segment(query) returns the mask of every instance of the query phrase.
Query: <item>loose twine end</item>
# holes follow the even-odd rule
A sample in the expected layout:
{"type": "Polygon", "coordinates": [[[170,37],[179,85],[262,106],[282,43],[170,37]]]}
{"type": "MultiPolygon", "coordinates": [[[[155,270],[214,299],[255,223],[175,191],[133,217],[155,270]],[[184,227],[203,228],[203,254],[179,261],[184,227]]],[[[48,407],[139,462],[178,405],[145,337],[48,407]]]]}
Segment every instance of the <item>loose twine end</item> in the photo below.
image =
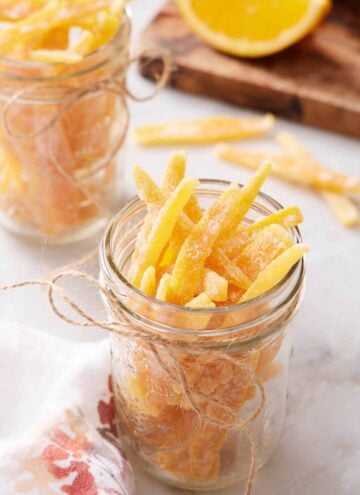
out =
{"type": "MultiPolygon", "coordinates": [[[[158,364],[170,381],[180,387],[184,400],[196,414],[199,419],[197,428],[199,432],[204,422],[228,431],[237,430],[244,430],[250,446],[250,457],[249,470],[246,487],[245,495],[252,495],[257,469],[257,446],[250,429],[256,420],[264,411],[266,398],[263,384],[257,380],[252,370],[245,364],[221,351],[206,352],[210,359],[218,359],[228,361],[234,366],[251,375],[251,380],[256,386],[259,392],[259,403],[253,412],[247,417],[242,419],[238,419],[238,411],[231,408],[221,401],[190,386],[188,379],[176,356],[176,352],[199,352],[196,343],[170,342],[162,336],[144,329],[130,321],[125,313],[119,311],[117,301],[113,295],[97,280],[87,273],[77,270],[87,264],[95,258],[96,253],[92,253],[81,261],[76,261],[73,266],[69,265],[55,274],[49,280],[31,280],[0,286],[0,291],[6,291],[19,288],[40,286],[47,288],[48,302],[54,314],[63,321],[70,325],[85,328],[93,327],[98,328],[141,345],[146,345],[148,350],[152,353],[158,364]],[[115,320],[101,321],[84,309],[58,284],[64,278],[75,278],[84,281],[106,298],[110,306],[117,307],[115,320]],[[200,405],[205,403],[214,406],[227,413],[229,420],[225,421],[206,413],[205,408],[200,405]],[[55,299],[56,294],[80,319],[74,319],[60,309],[55,299]]],[[[191,442],[193,435],[189,440],[177,447],[184,448],[191,442]]]]}

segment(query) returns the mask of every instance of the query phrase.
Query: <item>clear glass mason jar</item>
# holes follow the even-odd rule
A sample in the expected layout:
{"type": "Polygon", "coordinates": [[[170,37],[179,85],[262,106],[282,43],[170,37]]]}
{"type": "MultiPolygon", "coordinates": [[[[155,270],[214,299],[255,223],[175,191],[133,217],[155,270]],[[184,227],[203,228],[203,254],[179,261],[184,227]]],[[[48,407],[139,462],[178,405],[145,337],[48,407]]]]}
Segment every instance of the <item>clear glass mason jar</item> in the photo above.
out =
{"type": "MultiPolygon", "coordinates": [[[[288,379],[288,365],[291,346],[288,326],[302,299],[304,284],[304,260],[299,261],[281,282],[269,292],[246,303],[207,310],[182,307],[162,302],[145,295],[128,282],[126,276],[139,227],[146,213],[144,202],[134,199],[122,208],[108,227],[100,251],[100,279],[111,297],[104,299],[113,321],[126,321],[132,328],[143,331],[143,338],[111,335],[112,369],[118,431],[126,446],[134,453],[148,472],[167,483],[185,489],[202,491],[222,488],[252,476],[254,466],[259,468],[267,461],[279,437],[285,413],[288,379]]],[[[229,186],[228,181],[202,180],[196,194],[201,207],[205,208],[229,186]]],[[[281,205],[261,192],[245,219],[250,222],[280,209],[281,205]]],[[[301,242],[300,231],[294,227],[291,232],[295,242],[301,242]]]]}
{"type": "Polygon", "coordinates": [[[71,242],[91,235],[105,224],[108,211],[118,207],[121,196],[120,174],[122,169],[118,165],[118,151],[122,146],[127,128],[128,117],[123,88],[129,57],[129,46],[131,23],[127,12],[116,36],[108,43],[79,62],[71,64],[56,64],[21,61],[0,58],[0,218],[4,226],[18,233],[51,243],[71,242]]]}

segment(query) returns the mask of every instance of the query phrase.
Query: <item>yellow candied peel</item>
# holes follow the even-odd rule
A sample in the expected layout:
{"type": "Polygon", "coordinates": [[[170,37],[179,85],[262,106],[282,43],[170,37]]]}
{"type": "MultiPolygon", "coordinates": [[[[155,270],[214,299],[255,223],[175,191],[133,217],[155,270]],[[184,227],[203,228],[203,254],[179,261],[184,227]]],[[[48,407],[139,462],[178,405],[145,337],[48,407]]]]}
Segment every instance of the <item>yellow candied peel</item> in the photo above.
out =
{"type": "Polygon", "coordinates": [[[264,163],[259,166],[252,178],[241,188],[232,183],[206,211],[201,210],[194,193],[199,181],[185,177],[187,154],[181,151],[171,154],[161,186],[157,185],[145,171],[139,166],[134,167],[134,179],[140,198],[146,203],[148,211],[139,234],[129,273],[129,280],[136,286],[147,285],[149,275],[151,288],[157,271],[164,274],[160,282],[161,288],[160,292],[162,300],[182,305],[191,301],[201,293],[207,294],[214,303],[221,303],[227,300],[229,284],[237,286],[245,292],[251,288],[253,278],[263,271],[266,266],[292,245],[293,241],[287,229],[303,222],[303,215],[297,206],[291,206],[259,219],[251,224],[242,223],[266,178],[271,171],[271,165],[264,163]],[[192,220],[185,212],[190,200],[196,204],[201,216],[197,222],[192,220]],[[178,249],[173,243],[180,235],[178,249]]]}
{"type": "Polygon", "coordinates": [[[52,0],[48,2],[40,0],[20,1],[17,6],[11,5],[12,2],[5,2],[0,5],[0,20],[4,22],[0,32],[0,53],[7,56],[46,63],[63,64],[72,64],[81,61],[83,57],[97,50],[111,40],[119,30],[122,22],[126,0],[74,0],[52,0]],[[79,31],[74,41],[72,34],[75,30],[79,31]]]}
{"type": "Polygon", "coordinates": [[[138,144],[143,146],[164,145],[201,144],[213,143],[221,141],[232,140],[238,140],[261,136],[268,133],[273,127],[275,120],[273,114],[267,114],[261,117],[236,117],[218,116],[176,121],[159,124],[151,124],[142,126],[137,128],[134,133],[135,139],[138,144]]]}
{"type": "Polygon", "coordinates": [[[360,225],[360,210],[351,199],[339,194],[326,191],[320,191],[320,194],[339,223],[345,227],[350,228],[356,227],[360,225]]]}
{"type": "Polygon", "coordinates": [[[324,190],[340,193],[360,194],[360,178],[344,174],[323,166],[320,168],[312,165],[304,167],[302,162],[296,161],[290,154],[267,153],[239,148],[228,144],[221,144],[216,149],[216,155],[223,160],[238,164],[248,168],[255,169],[265,160],[269,161],[272,165],[272,170],[273,174],[291,182],[314,187],[324,190]]]}
{"type": "MultiPolygon", "coordinates": [[[[289,153],[294,160],[298,161],[305,170],[312,170],[316,173],[322,174],[323,178],[331,176],[333,182],[337,182],[340,187],[338,193],[333,190],[323,190],[320,186],[319,191],[320,195],[324,200],[335,217],[343,226],[350,228],[359,225],[360,219],[360,212],[352,200],[341,193],[352,192],[356,192],[356,181],[360,185],[360,178],[351,177],[334,171],[328,172],[326,168],[318,163],[315,158],[307,148],[293,135],[287,132],[282,132],[277,135],[276,139],[278,143],[285,151],[289,153]],[[355,190],[351,191],[346,189],[350,184],[355,190]]],[[[360,188],[357,192],[360,193],[360,188]]]]}
{"type": "Polygon", "coordinates": [[[264,160],[268,160],[272,165],[272,173],[281,178],[299,185],[310,187],[323,199],[336,219],[345,227],[351,228],[360,225],[360,210],[352,197],[360,195],[360,177],[346,174],[327,167],[319,163],[309,150],[295,136],[288,132],[282,132],[276,135],[276,140],[282,149],[283,153],[264,152],[240,148],[224,143],[216,146],[216,155],[221,159],[253,169],[257,168],[264,160]]]}

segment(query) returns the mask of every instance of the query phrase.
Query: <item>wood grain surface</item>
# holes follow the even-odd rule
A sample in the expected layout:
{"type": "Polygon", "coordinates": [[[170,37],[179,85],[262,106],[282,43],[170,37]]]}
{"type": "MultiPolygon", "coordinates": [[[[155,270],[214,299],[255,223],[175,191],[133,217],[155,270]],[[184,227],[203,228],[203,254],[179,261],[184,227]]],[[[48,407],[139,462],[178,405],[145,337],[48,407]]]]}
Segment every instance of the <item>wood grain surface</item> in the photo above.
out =
{"type": "MultiPolygon", "coordinates": [[[[170,82],[173,86],[186,91],[216,98],[254,109],[271,112],[301,123],[355,136],[360,138],[360,0],[344,0],[335,3],[334,8],[324,23],[313,33],[295,45],[278,54],[258,59],[245,59],[226,55],[215,50],[205,44],[194,35],[180,17],[173,3],[166,4],[143,33],[141,40],[141,49],[166,49],[169,53],[174,66],[170,82]]],[[[160,70],[160,61],[156,59],[149,60],[144,57],[140,66],[142,74],[153,79],[160,70]]]]}

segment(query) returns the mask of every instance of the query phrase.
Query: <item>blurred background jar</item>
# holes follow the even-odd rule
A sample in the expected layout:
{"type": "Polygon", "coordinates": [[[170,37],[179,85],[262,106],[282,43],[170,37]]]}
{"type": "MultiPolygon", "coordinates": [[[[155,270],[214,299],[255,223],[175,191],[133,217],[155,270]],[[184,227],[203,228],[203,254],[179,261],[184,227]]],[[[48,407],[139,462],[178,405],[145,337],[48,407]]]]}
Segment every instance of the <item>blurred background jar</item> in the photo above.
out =
{"type": "Polygon", "coordinates": [[[119,31],[109,42],[80,61],[69,64],[10,60],[3,57],[0,62],[0,195],[1,223],[10,230],[49,243],[62,243],[75,241],[94,234],[105,224],[107,215],[120,204],[122,191],[121,180],[122,168],[118,158],[126,136],[128,117],[124,93],[124,85],[129,56],[129,47],[131,24],[128,13],[124,13],[119,31]]]}
{"type": "MultiPolygon", "coordinates": [[[[200,491],[218,489],[253,477],[256,470],[268,460],[278,441],[285,416],[291,343],[290,323],[301,303],[304,287],[304,260],[299,261],[279,284],[263,295],[245,303],[209,309],[197,309],[169,304],[147,296],[129,283],[126,277],[139,228],[146,214],[146,205],[138,198],[127,204],[114,218],[109,226],[100,249],[101,281],[110,294],[105,300],[112,323],[119,321],[119,328],[129,328],[129,338],[113,332],[111,336],[112,376],[119,437],[149,473],[167,483],[184,489],[200,491]]],[[[206,209],[229,185],[227,181],[203,180],[196,193],[200,206],[206,209]]],[[[281,205],[261,192],[247,215],[247,221],[251,222],[280,209],[281,205]]],[[[296,227],[291,230],[294,242],[301,242],[301,235],[296,227]]]]}

